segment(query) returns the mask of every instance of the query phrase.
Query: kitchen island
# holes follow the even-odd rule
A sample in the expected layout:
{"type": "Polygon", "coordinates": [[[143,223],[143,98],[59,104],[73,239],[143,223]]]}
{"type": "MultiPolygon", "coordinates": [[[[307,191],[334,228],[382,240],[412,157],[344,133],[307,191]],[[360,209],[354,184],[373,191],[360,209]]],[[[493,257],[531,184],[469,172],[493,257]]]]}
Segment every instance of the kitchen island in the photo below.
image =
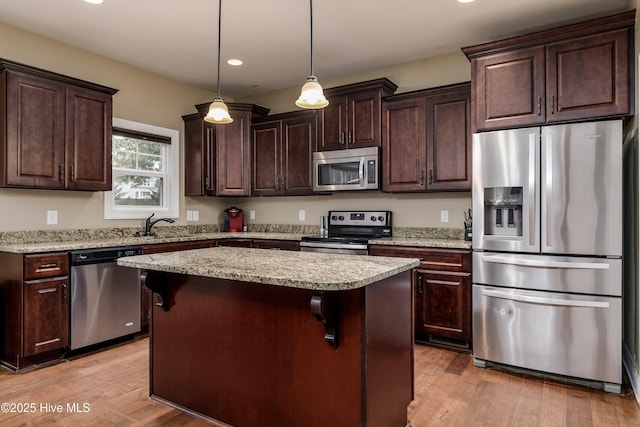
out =
{"type": "Polygon", "coordinates": [[[407,407],[413,398],[413,342],[411,269],[420,263],[415,259],[310,253],[227,247],[213,248],[121,258],[117,264],[143,270],[143,283],[155,293],[151,320],[150,377],[150,395],[154,399],[225,425],[253,427],[258,426],[368,426],[401,427],[406,424],[407,407]]]}

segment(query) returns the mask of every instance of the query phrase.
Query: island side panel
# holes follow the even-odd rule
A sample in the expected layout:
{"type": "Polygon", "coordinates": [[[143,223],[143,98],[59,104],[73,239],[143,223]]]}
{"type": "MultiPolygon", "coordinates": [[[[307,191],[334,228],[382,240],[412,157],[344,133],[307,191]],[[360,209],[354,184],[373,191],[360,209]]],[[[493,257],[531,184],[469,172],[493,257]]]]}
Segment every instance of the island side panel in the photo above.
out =
{"type": "Polygon", "coordinates": [[[407,421],[407,408],[413,399],[414,370],[413,357],[413,296],[410,270],[366,287],[366,316],[365,320],[366,348],[366,425],[370,427],[405,426],[407,421]]]}
{"type": "Polygon", "coordinates": [[[168,288],[168,312],[154,305],[151,322],[151,396],[228,424],[242,426],[360,426],[364,415],[363,379],[364,291],[360,289],[339,292],[339,345],[335,350],[323,340],[324,328],[310,313],[311,290],[307,290],[166,273],[150,272],[146,282],[163,282],[168,288]]]}

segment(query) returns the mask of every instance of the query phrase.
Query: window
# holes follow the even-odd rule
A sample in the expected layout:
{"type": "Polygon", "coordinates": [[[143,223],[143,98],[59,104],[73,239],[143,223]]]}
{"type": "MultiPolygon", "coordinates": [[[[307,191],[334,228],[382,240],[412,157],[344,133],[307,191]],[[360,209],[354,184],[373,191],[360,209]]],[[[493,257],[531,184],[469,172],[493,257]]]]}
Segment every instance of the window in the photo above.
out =
{"type": "Polygon", "coordinates": [[[179,154],[179,131],[115,118],[113,122],[112,157],[112,191],[104,193],[105,219],[132,219],[145,218],[154,213],[167,217],[178,218],[178,199],[179,184],[178,172],[179,154]]]}

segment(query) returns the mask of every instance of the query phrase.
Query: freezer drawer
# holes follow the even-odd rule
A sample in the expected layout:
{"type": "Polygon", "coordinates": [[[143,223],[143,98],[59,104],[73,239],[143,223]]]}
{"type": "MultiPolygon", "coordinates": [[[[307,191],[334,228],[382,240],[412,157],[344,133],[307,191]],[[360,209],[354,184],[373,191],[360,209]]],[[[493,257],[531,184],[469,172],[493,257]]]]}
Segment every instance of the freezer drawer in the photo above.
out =
{"type": "Polygon", "coordinates": [[[473,252],[473,283],[536,290],[615,296],[621,296],[622,288],[622,259],[617,259],[515,254],[484,252],[473,252]]]}
{"type": "Polygon", "coordinates": [[[474,358],[550,373],[621,385],[622,378],[621,331],[621,297],[598,297],[534,291],[527,291],[478,285],[473,285],[473,328],[474,358]]]}

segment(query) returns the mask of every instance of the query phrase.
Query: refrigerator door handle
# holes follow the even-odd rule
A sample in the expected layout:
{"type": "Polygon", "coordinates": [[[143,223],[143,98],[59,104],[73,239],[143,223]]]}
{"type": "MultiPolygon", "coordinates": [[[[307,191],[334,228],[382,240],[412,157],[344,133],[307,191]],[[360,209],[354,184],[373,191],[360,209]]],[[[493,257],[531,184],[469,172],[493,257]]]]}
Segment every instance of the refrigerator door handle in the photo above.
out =
{"type": "Polygon", "coordinates": [[[561,268],[584,269],[606,270],[610,269],[610,265],[606,263],[574,262],[564,261],[540,260],[528,259],[521,257],[517,259],[511,258],[507,256],[495,255],[482,256],[482,261],[495,263],[529,267],[552,268],[561,268]]]}
{"type": "Polygon", "coordinates": [[[553,144],[551,132],[543,132],[543,142],[545,150],[545,163],[544,167],[545,181],[544,208],[545,220],[544,226],[545,232],[545,242],[542,243],[546,247],[552,247],[552,200],[551,196],[553,193],[553,144]]]}
{"type": "Polygon", "coordinates": [[[535,296],[518,294],[511,292],[500,291],[498,290],[483,289],[481,292],[484,296],[504,299],[522,302],[551,305],[562,306],[601,308],[609,308],[610,306],[609,302],[605,301],[573,300],[559,298],[539,297],[535,296]]]}
{"type": "Polygon", "coordinates": [[[528,185],[528,196],[529,218],[528,222],[529,226],[529,242],[530,246],[535,246],[535,241],[537,234],[535,217],[536,219],[535,187],[536,189],[536,140],[537,134],[531,133],[529,136],[529,146],[528,185]]]}

